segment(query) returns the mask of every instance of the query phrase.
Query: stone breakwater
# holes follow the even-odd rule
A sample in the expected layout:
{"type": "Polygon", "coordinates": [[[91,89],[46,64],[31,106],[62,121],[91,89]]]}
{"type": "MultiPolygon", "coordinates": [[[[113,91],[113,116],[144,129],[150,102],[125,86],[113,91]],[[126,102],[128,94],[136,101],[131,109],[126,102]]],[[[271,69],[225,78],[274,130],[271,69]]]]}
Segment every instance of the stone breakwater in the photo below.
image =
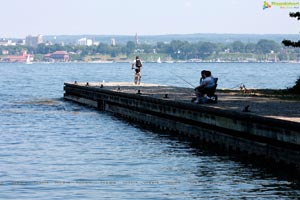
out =
{"type": "Polygon", "coordinates": [[[254,96],[248,96],[218,92],[219,100],[218,104],[205,104],[201,105],[191,103],[191,100],[194,96],[193,89],[151,84],[134,85],[131,83],[64,83],[64,98],[76,102],[94,107],[100,110],[111,112],[117,115],[133,121],[163,130],[189,137],[205,142],[225,148],[249,154],[253,154],[277,161],[294,165],[300,172],[300,102],[294,101],[286,101],[274,98],[254,96]]]}

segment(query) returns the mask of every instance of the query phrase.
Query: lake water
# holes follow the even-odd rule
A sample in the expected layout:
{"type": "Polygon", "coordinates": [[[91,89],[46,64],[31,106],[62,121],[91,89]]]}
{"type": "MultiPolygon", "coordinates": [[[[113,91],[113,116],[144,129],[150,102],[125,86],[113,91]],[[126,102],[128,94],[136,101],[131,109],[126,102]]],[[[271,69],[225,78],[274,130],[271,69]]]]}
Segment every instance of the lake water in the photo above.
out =
{"type": "MultiPolygon", "coordinates": [[[[58,64],[36,64],[31,65],[0,63],[0,199],[122,199],[238,199],[242,198],[275,199],[297,199],[300,195],[300,186],[288,179],[283,179],[262,167],[239,161],[234,156],[222,155],[200,148],[194,148],[189,142],[179,140],[168,135],[144,129],[137,125],[117,118],[106,112],[101,112],[63,100],[63,83],[67,81],[90,82],[115,81],[128,82],[133,80],[133,72],[128,64],[84,64],[80,63],[58,64]]],[[[236,88],[243,82],[248,88],[284,88],[292,86],[300,74],[300,64],[252,63],[185,63],[167,64],[145,63],[142,72],[142,82],[189,87],[186,81],[196,86],[202,69],[212,70],[214,76],[219,77],[219,88],[236,88]]]]}

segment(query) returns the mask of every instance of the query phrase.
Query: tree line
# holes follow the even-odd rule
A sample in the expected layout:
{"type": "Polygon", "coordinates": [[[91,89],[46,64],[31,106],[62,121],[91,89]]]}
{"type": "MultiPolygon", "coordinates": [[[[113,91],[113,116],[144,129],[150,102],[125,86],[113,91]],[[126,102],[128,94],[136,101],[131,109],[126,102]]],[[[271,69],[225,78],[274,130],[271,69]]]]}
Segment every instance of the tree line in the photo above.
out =
{"type": "Polygon", "coordinates": [[[136,44],[132,41],[128,41],[125,45],[117,45],[113,46],[105,43],[102,43],[97,46],[62,45],[58,44],[50,45],[40,44],[36,47],[26,46],[0,46],[0,54],[3,54],[2,50],[7,50],[10,55],[17,55],[25,49],[30,53],[35,54],[45,54],[52,53],[56,51],[62,51],[73,52],[83,57],[87,55],[104,54],[113,57],[120,55],[129,55],[135,53],[139,54],[146,53],[152,53],[165,54],[176,60],[182,60],[198,58],[199,59],[205,59],[212,55],[215,55],[227,53],[242,53],[265,54],[273,53],[277,54],[289,52],[290,53],[300,53],[300,49],[296,48],[286,47],[282,44],[277,43],[272,40],[261,39],[256,43],[244,43],[240,41],[236,41],[229,43],[221,43],[203,42],[191,43],[186,41],[174,40],[169,43],[159,42],[155,44],[136,44]]]}

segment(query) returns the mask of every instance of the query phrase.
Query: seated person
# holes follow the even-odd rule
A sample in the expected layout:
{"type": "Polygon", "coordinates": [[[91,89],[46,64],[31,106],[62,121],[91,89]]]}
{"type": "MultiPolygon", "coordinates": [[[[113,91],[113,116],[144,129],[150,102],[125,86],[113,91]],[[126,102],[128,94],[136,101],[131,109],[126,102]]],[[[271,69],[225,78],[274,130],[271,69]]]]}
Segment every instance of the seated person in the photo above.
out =
{"type": "Polygon", "coordinates": [[[205,76],[206,70],[202,70],[201,72],[201,76],[199,82],[199,84],[200,86],[205,78],[205,76]]]}
{"type": "Polygon", "coordinates": [[[195,88],[195,93],[197,97],[194,103],[199,103],[201,99],[202,98],[209,93],[211,93],[212,89],[216,86],[216,81],[214,77],[213,78],[210,71],[202,71],[201,74],[202,80],[200,84],[200,85],[195,88]]]}

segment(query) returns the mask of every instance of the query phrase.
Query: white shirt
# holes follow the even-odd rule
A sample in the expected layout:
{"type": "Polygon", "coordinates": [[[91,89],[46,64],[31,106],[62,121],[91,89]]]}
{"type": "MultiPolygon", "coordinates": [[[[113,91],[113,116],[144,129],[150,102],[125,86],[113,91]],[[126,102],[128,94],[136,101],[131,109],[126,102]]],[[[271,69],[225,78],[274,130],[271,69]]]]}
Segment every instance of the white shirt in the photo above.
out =
{"type": "Polygon", "coordinates": [[[213,77],[211,75],[210,77],[206,77],[202,82],[202,84],[205,84],[205,87],[211,87],[215,86],[215,81],[213,77]]]}

